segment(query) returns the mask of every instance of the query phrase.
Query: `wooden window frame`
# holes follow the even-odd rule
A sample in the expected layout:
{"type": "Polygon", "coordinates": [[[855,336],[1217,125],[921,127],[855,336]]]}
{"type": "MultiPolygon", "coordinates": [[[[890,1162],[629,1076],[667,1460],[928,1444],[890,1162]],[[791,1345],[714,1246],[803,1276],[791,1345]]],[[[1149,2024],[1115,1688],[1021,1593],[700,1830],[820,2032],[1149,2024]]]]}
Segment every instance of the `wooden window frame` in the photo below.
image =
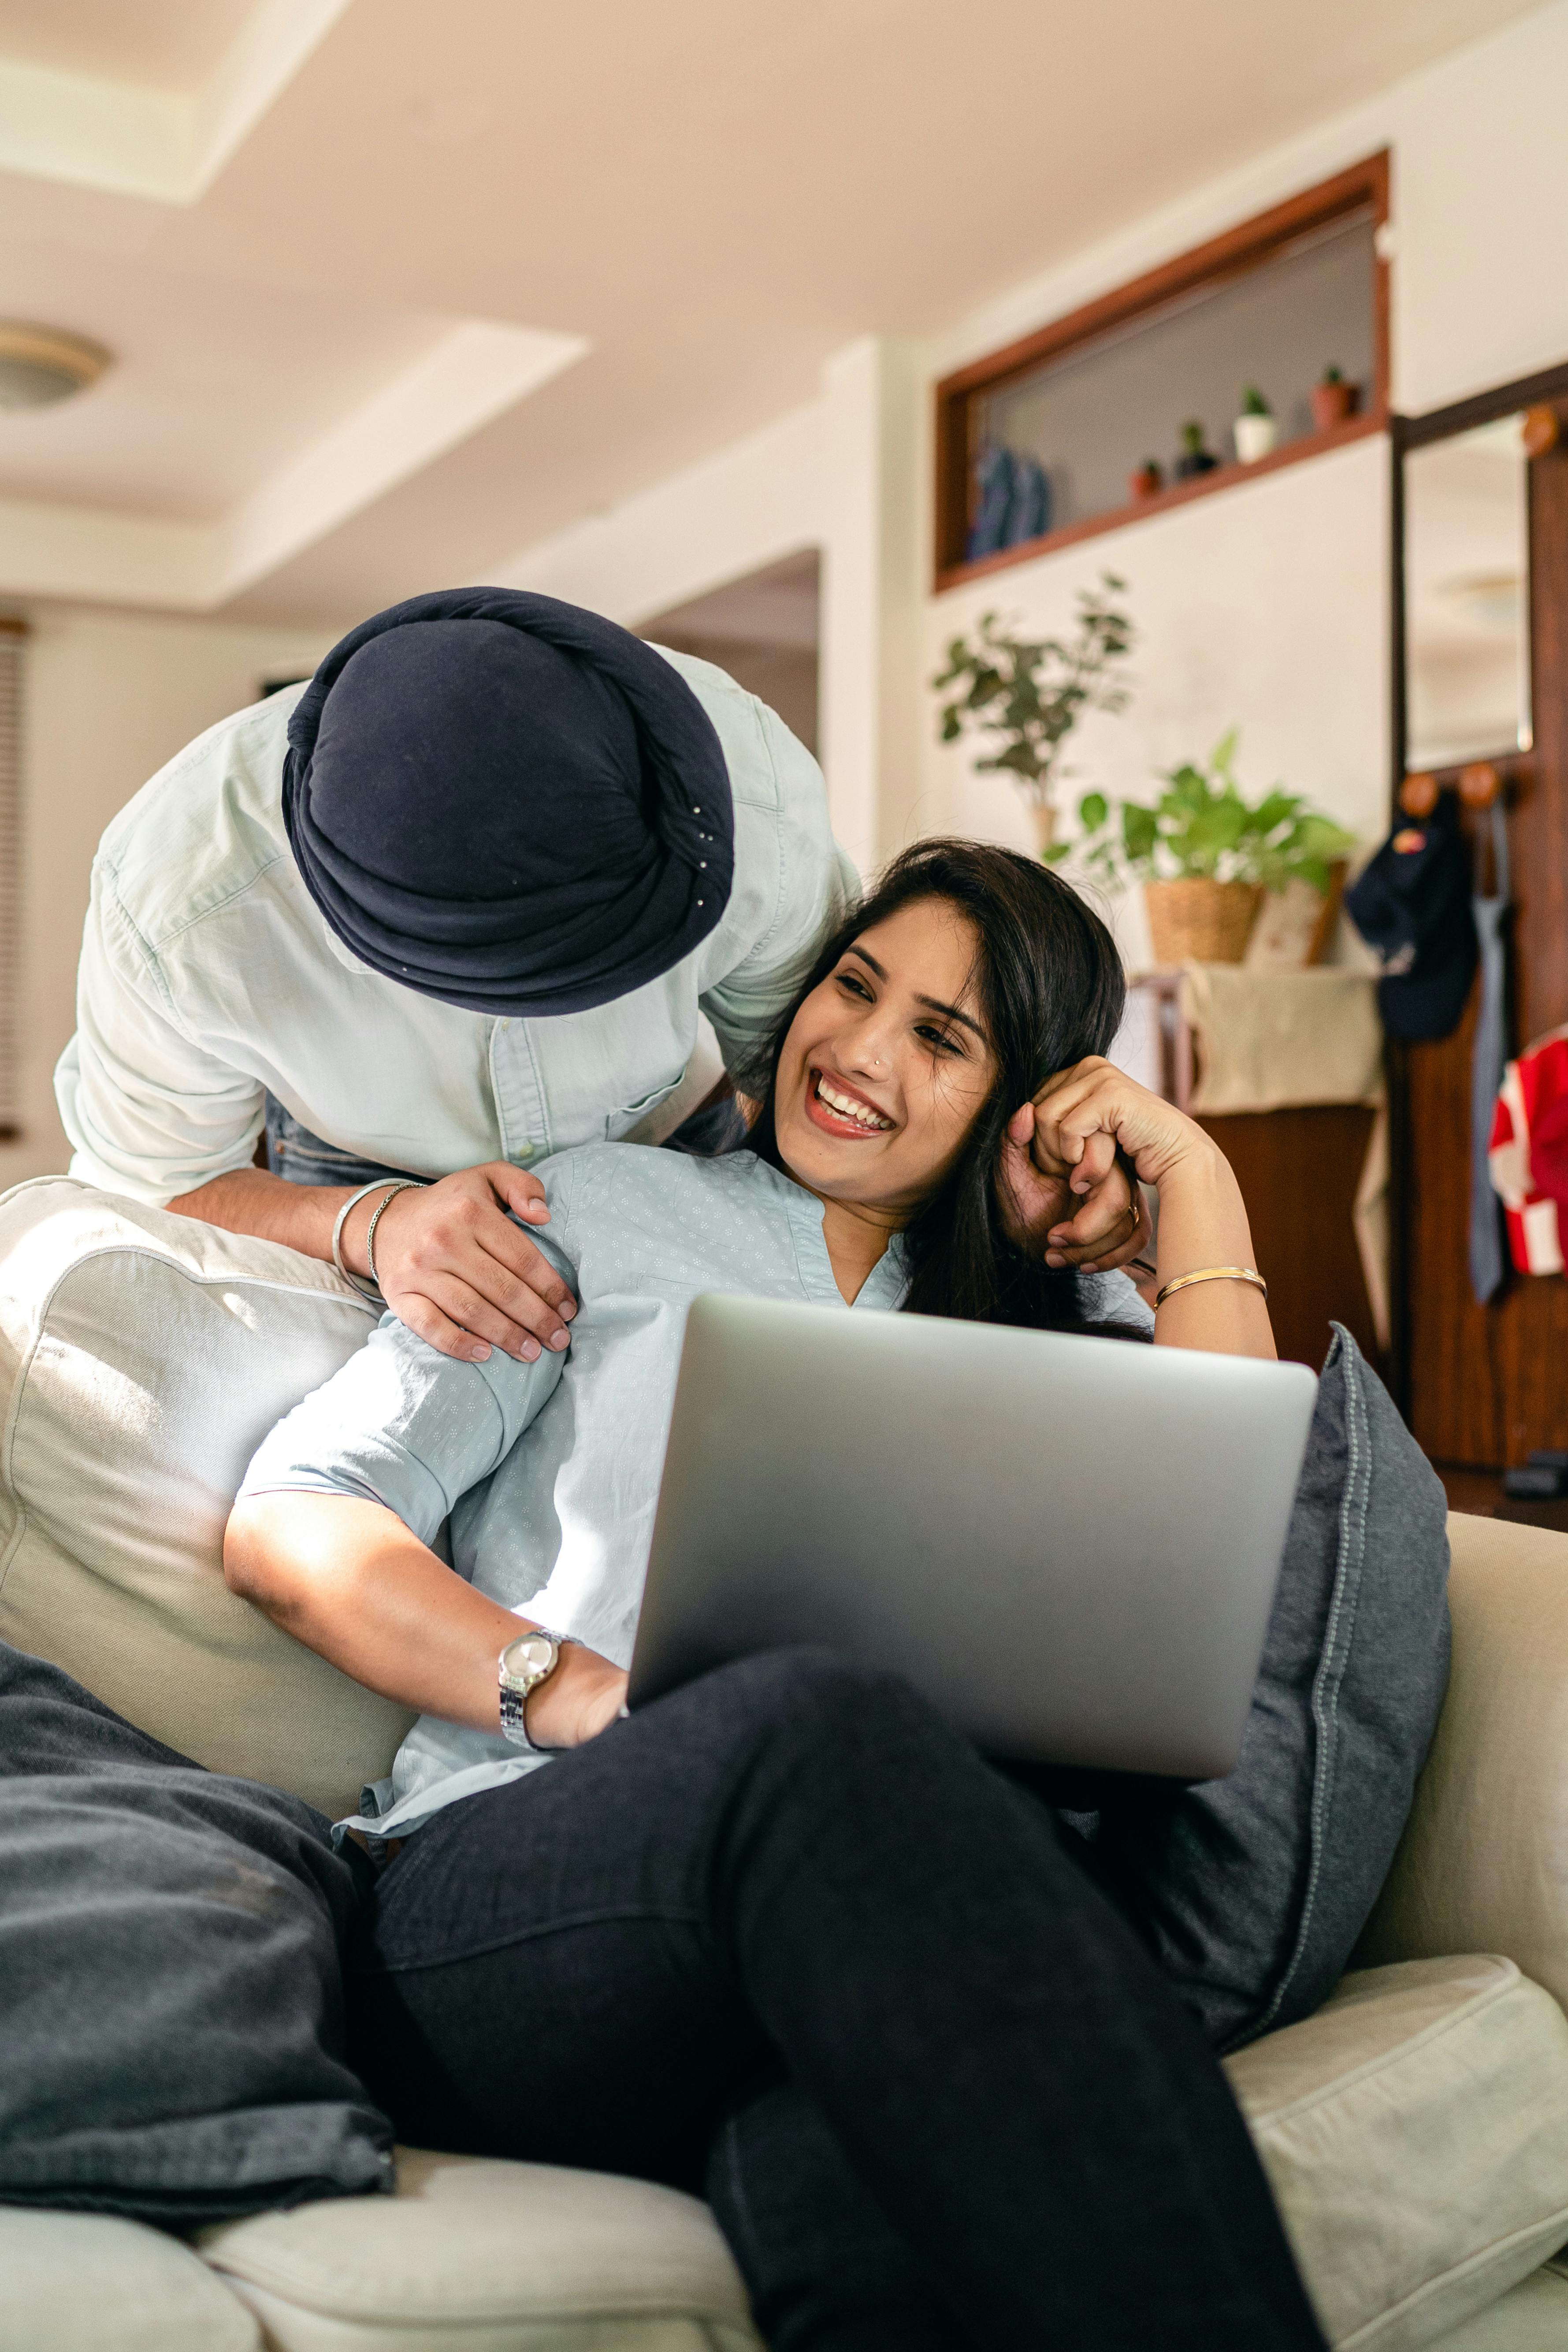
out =
{"type": "Polygon", "coordinates": [[[1388,217],[1389,153],[1386,149],[940,381],[935,389],[934,592],[938,594],[999,571],[1321,455],[1386,428],[1389,411],[1389,269],[1381,233],[1388,217]],[[968,535],[973,425],[980,398],[1190,293],[1246,277],[1306,234],[1370,208],[1374,225],[1373,370],[1365,407],[1328,432],[1302,436],[1253,463],[1225,462],[1207,474],[971,562],[961,555],[968,535]]]}

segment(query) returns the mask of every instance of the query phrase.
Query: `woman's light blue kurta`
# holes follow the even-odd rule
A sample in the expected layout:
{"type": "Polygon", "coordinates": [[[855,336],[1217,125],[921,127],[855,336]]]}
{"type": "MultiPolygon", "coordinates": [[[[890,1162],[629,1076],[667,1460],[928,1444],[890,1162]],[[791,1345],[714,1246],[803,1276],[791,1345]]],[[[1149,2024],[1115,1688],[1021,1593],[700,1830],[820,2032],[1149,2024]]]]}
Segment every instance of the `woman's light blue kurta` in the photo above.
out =
{"type": "MultiPolygon", "coordinates": [[[[388,1314],[363,1350],[279,1423],[257,1452],[241,1492],[295,1488],[375,1500],[392,1509],[424,1542],[433,1543],[448,1517],[453,1566],[488,1596],[627,1665],[631,1658],[688,1306],[704,1291],[779,1298],[857,1312],[896,1309],[907,1281],[901,1247],[895,1242],[847,1310],[832,1276],[816,1199],[748,1151],[712,1160],[619,1143],[569,1150],[541,1168],[552,1217],[541,1238],[572,1282],[580,1302],[568,1352],[523,1365],[497,1350],[479,1366],[444,1357],[388,1314]]],[[[404,1832],[454,1799],[514,1778],[545,1761],[511,1748],[500,1737],[424,1717],[402,1745],[390,1779],[367,1790],[355,1824],[383,1836],[404,1832]]],[[[1117,1275],[1089,1279],[1089,1312],[1107,1318],[1148,1322],[1131,1282],[1117,1275]]]]}

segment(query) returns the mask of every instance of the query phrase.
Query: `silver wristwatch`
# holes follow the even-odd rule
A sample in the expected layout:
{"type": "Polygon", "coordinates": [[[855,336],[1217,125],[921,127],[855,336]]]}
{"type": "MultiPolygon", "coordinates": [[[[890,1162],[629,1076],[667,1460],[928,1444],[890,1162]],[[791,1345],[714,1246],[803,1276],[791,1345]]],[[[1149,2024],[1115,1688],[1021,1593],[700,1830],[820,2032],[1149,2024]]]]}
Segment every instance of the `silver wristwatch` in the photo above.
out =
{"type": "Polygon", "coordinates": [[[555,1671],[565,1638],[538,1627],[510,1641],[499,1654],[499,1672],[500,1726],[502,1736],[512,1745],[532,1751],[534,1744],[529,1738],[524,1724],[524,1711],[528,1696],[555,1671]]]}

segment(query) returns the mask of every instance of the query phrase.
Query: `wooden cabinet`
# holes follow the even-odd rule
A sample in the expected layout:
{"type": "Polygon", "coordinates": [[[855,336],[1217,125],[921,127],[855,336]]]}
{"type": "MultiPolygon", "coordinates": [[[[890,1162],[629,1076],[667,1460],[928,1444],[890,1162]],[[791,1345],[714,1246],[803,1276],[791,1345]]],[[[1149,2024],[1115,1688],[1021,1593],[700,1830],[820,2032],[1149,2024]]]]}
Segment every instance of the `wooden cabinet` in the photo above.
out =
{"type": "Polygon", "coordinates": [[[1355,1236],[1353,1206],[1376,1112],[1355,1104],[1294,1108],[1199,1119],[1230,1160],[1246,1201],[1258,1269],[1268,1282],[1268,1307],[1279,1356],[1320,1369],[1331,1338],[1331,1322],[1342,1323],[1374,1366],[1382,1358],[1355,1236]]]}

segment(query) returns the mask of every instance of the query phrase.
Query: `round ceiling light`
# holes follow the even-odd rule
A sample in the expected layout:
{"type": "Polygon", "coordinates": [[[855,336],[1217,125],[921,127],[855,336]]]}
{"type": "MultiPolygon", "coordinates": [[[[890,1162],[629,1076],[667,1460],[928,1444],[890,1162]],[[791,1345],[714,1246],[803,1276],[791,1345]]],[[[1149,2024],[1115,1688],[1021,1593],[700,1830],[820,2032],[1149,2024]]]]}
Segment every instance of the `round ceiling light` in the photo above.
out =
{"type": "Polygon", "coordinates": [[[101,345],[62,330],[20,321],[0,321],[0,410],[14,411],[47,406],[68,397],[94,383],[110,364],[111,354],[101,345]]]}

